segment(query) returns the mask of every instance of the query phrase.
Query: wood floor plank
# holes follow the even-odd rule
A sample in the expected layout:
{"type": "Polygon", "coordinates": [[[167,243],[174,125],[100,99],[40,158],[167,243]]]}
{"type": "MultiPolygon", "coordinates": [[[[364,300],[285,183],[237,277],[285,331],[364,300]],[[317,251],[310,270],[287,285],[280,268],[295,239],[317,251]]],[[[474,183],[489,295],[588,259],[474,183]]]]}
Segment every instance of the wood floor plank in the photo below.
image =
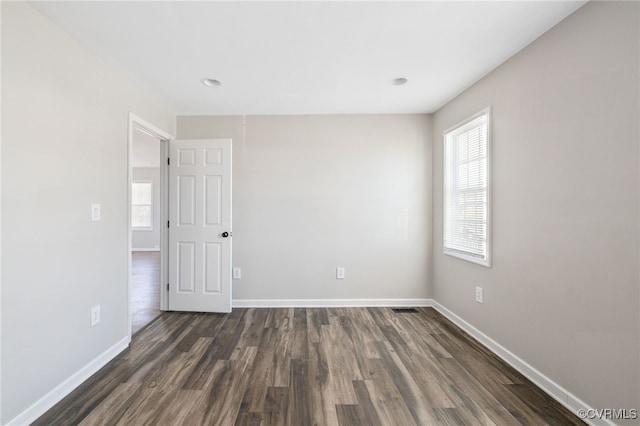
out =
{"type": "Polygon", "coordinates": [[[271,326],[277,329],[277,333],[275,333],[273,357],[273,386],[289,386],[290,379],[292,351],[293,327],[293,309],[279,309],[271,326]]]}
{"type": "Polygon", "coordinates": [[[416,425],[415,419],[407,406],[407,404],[388,370],[385,367],[385,362],[381,359],[369,359],[367,362],[372,379],[365,382],[371,401],[380,420],[383,425],[389,425],[398,424],[407,426],[416,425]]]}
{"type": "MultiPolygon", "coordinates": [[[[515,383],[528,383],[527,379],[514,369],[505,369],[503,361],[446,318],[439,316],[437,321],[441,328],[441,332],[432,335],[449,351],[457,353],[457,359],[463,363],[468,360],[467,366],[473,371],[476,368],[471,365],[475,360],[482,360],[489,366],[493,367],[491,372],[496,375],[492,379],[497,379],[502,383],[506,384],[515,383]]],[[[480,374],[488,369],[486,367],[477,370],[480,374]]]]}
{"type": "Polygon", "coordinates": [[[215,424],[213,423],[206,423],[206,416],[213,417],[217,410],[221,410],[226,391],[233,386],[233,363],[238,361],[226,360],[217,360],[211,368],[207,370],[200,378],[203,386],[201,389],[183,388],[183,390],[193,390],[194,399],[197,401],[197,409],[188,414],[186,420],[187,424],[196,425],[215,424]]]}
{"type": "Polygon", "coordinates": [[[329,386],[329,371],[327,363],[327,358],[324,346],[317,342],[310,342],[309,359],[310,378],[311,418],[311,424],[317,425],[336,424],[337,420],[337,416],[333,407],[333,399],[332,390],[329,386]]]}
{"type": "Polygon", "coordinates": [[[320,336],[320,330],[322,325],[329,325],[328,315],[326,309],[316,308],[307,308],[307,327],[308,339],[309,343],[315,343],[319,342],[320,336]]]}
{"type": "Polygon", "coordinates": [[[236,418],[235,426],[259,426],[263,425],[263,417],[262,413],[245,411],[241,409],[237,419],[236,418]]]}
{"type": "Polygon", "coordinates": [[[352,384],[352,380],[362,379],[354,352],[354,348],[346,343],[344,333],[340,329],[338,324],[322,327],[320,345],[323,347],[326,358],[326,362],[328,370],[327,380],[326,384],[328,392],[331,396],[332,404],[357,404],[357,399],[352,384]]]}
{"type": "Polygon", "coordinates": [[[365,357],[372,358],[379,357],[375,350],[375,343],[381,341],[385,340],[384,334],[367,310],[359,308],[351,308],[349,312],[349,316],[343,317],[349,320],[348,324],[343,323],[345,327],[349,327],[348,332],[354,342],[362,352],[365,357]]]}
{"type": "Polygon", "coordinates": [[[237,343],[237,347],[254,346],[258,346],[261,341],[267,319],[267,315],[268,311],[263,309],[248,309],[246,312],[240,337],[237,343]]]}
{"type": "MultiPolygon", "coordinates": [[[[503,407],[496,409],[490,406],[483,405],[481,400],[477,400],[470,396],[466,391],[455,385],[449,385],[444,388],[451,399],[455,403],[455,407],[459,408],[457,415],[461,419],[463,424],[476,425],[497,426],[501,424],[507,424],[513,421],[513,420],[503,407]]],[[[452,408],[450,407],[440,407],[443,408],[452,408]]]]}
{"type": "Polygon", "coordinates": [[[338,404],[336,407],[337,416],[338,420],[338,424],[342,426],[351,426],[366,425],[365,421],[366,421],[361,407],[359,405],[355,405],[338,404]]]}
{"type": "Polygon", "coordinates": [[[510,424],[517,421],[523,424],[530,424],[528,420],[533,413],[530,413],[527,407],[513,400],[512,395],[507,393],[501,384],[490,382],[481,383],[475,379],[476,378],[454,359],[442,359],[440,361],[443,369],[457,387],[450,387],[451,390],[458,389],[464,389],[464,391],[484,412],[492,421],[498,424],[510,424]],[[503,396],[501,399],[499,395],[503,396]]]}
{"type": "Polygon", "coordinates": [[[225,382],[221,385],[210,384],[208,393],[201,397],[199,402],[206,406],[205,413],[202,424],[233,425],[237,416],[245,392],[249,384],[249,379],[254,361],[257,354],[257,347],[253,346],[244,347],[239,358],[231,361],[227,361],[230,365],[229,374],[225,376],[225,382]]]}
{"type": "Polygon", "coordinates": [[[355,361],[355,365],[351,367],[354,372],[357,371],[358,377],[354,377],[353,380],[368,379],[365,359],[370,358],[380,358],[377,343],[385,339],[383,334],[367,314],[365,319],[364,317],[356,314],[363,311],[358,309],[353,309],[348,317],[341,317],[339,323],[350,343],[345,349],[352,349],[355,361]]]}
{"type": "Polygon", "coordinates": [[[466,338],[453,334],[438,334],[434,336],[442,345],[447,347],[450,352],[455,353],[456,360],[464,366],[468,371],[473,372],[475,377],[481,382],[488,379],[494,381],[504,384],[521,383],[524,378],[509,373],[505,374],[501,362],[498,358],[493,355],[488,353],[485,349],[474,345],[470,346],[465,344],[466,338]]]}
{"type": "Polygon", "coordinates": [[[424,347],[419,338],[412,339],[411,344],[406,344],[407,336],[403,331],[411,329],[404,317],[406,316],[400,314],[399,318],[389,319],[381,328],[386,338],[386,342],[382,346],[389,346],[394,350],[386,353],[393,357],[397,356],[400,360],[396,363],[403,371],[404,376],[415,382],[415,387],[421,389],[422,394],[431,407],[453,408],[456,407],[442,388],[449,383],[446,376],[441,373],[439,366],[436,362],[438,358],[431,355],[429,348],[424,347]]]}
{"type": "Polygon", "coordinates": [[[388,369],[396,386],[407,406],[417,425],[428,424],[437,424],[432,412],[433,407],[432,402],[428,400],[422,390],[397,354],[393,349],[389,342],[380,342],[381,349],[385,348],[388,350],[380,350],[383,355],[382,359],[386,368],[388,369]]]}
{"type": "Polygon", "coordinates": [[[176,342],[180,340],[195,319],[193,316],[182,314],[173,315],[165,313],[145,329],[144,338],[133,339],[128,349],[122,353],[122,357],[130,361],[134,365],[139,365],[147,360],[150,355],[157,354],[165,352],[167,346],[176,346],[176,342]]]}
{"type": "Polygon", "coordinates": [[[258,353],[251,374],[249,381],[250,385],[245,393],[242,403],[247,405],[248,412],[263,412],[268,389],[275,386],[274,358],[275,358],[274,346],[277,329],[269,328],[264,328],[261,340],[257,348],[258,353]]]}
{"type": "Polygon", "coordinates": [[[293,359],[291,362],[291,375],[289,411],[287,424],[296,425],[306,425],[311,424],[310,399],[310,388],[309,377],[308,360],[304,359],[293,359]]]}
{"type": "Polygon", "coordinates": [[[114,424],[123,426],[128,425],[157,424],[162,417],[165,410],[172,409],[182,408],[184,404],[190,400],[181,401],[176,401],[173,392],[162,392],[155,388],[141,387],[141,390],[134,397],[127,408],[114,424]]]}
{"type": "Polygon", "coordinates": [[[291,359],[307,359],[308,357],[307,319],[307,312],[306,308],[295,308],[292,323],[292,328],[293,336],[292,334],[291,359]]]}
{"type": "Polygon", "coordinates": [[[263,421],[264,426],[277,426],[287,424],[289,401],[290,401],[289,394],[289,387],[268,387],[266,394],[266,398],[263,421]]]}
{"type": "Polygon", "coordinates": [[[438,408],[434,409],[436,424],[444,426],[454,426],[467,425],[471,426],[484,424],[477,420],[473,423],[468,423],[462,419],[457,408],[438,408]]]}
{"type": "Polygon", "coordinates": [[[548,398],[540,389],[522,384],[512,384],[503,386],[530,408],[529,409],[534,412],[549,425],[578,425],[582,423],[576,419],[567,419],[564,413],[565,408],[555,401],[548,398]]]}
{"type": "Polygon", "coordinates": [[[190,325],[193,319],[183,315],[180,319],[180,326],[172,330],[166,339],[154,342],[150,345],[132,345],[129,352],[129,360],[132,361],[132,369],[127,373],[127,383],[143,383],[148,375],[153,374],[157,369],[162,368],[162,363],[166,362],[173,354],[173,350],[177,347],[178,342],[188,333],[190,325]],[[148,362],[152,360],[155,362],[148,362]]]}
{"type": "Polygon", "coordinates": [[[123,415],[126,410],[131,406],[133,400],[137,397],[137,393],[141,390],[142,385],[138,384],[122,383],[112,392],[94,409],[79,423],[79,426],[88,426],[111,425],[118,421],[123,415]]]}
{"type": "Polygon", "coordinates": [[[294,314],[294,308],[273,308],[269,310],[265,326],[278,329],[283,328],[288,329],[290,325],[290,318],[292,318],[294,314]]]}
{"type": "MultiPolygon", "coordinates": [[[[156,412],[156,416],[150,422],[144,424],[155,425],[165,425],[170,426],[195,424],[191,422],[192,415],[199,412],[198,398],[202,391],[177,388],[167,400],[170,401],[165,408],[156,412]]],[[[135,424],[142,424],[136,422],[135,424]]]]}
{"type": "Polygon", "coordinates": [[[195,313],[194,316],[194,320],[189,327],[189,331],[178,343],[176,347],[178,351],[188,352],[198,339],[202,337],[215,337],[226,320],[226,314],[203,314],[195,313]]]}
{"type": "Polygon", "coordinates": [[[354,390],[357,396],[358,404],[362,411],[364,425],[371,426],[383,426],[372,402],[367,387],[366,382],[357,380],[358,381],[353,381],[354,390]]]}
{"type": "Polygon", "coordinates": [[[409,342],[419,346],[421,351],[427,356],[433,359],[446,358],[453,356],[440,344],[438,340],[433,337],[433,333],[440,333],[439,329],[430,324],[425,315],[406,313],[399,314],[402,321],[395,324],[402,324],[401,329],[405,329],[407,333],[410,337],[409,342]]]}
{"type": "Polygon", "coordinates": [[[155,376],[149,378],[148,386],[156,385],[161,390],[172,387],[184,388],[184,385],[193,370],[206,351],[208,347],[212,344],[213,338],[209,337],[200,337],[193,345],[187,353],[181,352],[174,354],[170,360],[163,364],[163,368],[157,372],[155,376]]]}
{"type": "Polygon", "coordinates": [[[32,424],[40,426],[79,425],[179,425],[198,426],[222,425],[347,426],[532,425],[583,425],[583,422],[433,309],[421,308],[412,313],[393,311],[387,308],[285,308],[262,309],[235,309],[231,314],[164,313],[135,336],[129,348],[32,424]]]}
{"type": "Polygon", "coordinates": [[[184,385],[184,389],[189,389],[202,390],[208,378],[208,371],[220,360],[229,360],[235,349],[236,344],[240,337],[240,332],[243,327],[243,323],[237,319],[233,319],[230,314],[224,322],[206,351],[196,364],[184,385]]]}

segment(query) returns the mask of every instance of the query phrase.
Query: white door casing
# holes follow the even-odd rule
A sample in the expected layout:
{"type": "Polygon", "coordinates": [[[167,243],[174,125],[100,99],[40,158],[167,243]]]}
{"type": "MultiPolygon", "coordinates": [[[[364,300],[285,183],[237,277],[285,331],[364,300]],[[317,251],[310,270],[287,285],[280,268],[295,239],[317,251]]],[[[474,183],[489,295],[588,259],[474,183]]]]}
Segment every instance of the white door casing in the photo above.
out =
{"type": "Polygon", "coordinates": [[[215,312],[231,312],[231,239],[232,225],[231,204],[232,198],[231,139],[226,139],[173,140],[170,147],[169,192],[169,311],[215,312]]]}
{"type": "MultiPolygon", "coordinates": [[[[161,158],[166,159],[169,154],[169,141],[173,139],[173,136],[151,123],[138,116],[133,113],[129,112],[128,141],[128,175],[127,179],[128,203],[127,217],[131,218],[131,191],[133,160],[133,151],[134,129],[147,133],[160,141],[161,149],[161,158]]],[[[160,271],[160,282],[157,284],[162,287],[157,290],[164,289],[168,279],[168,229],[162,226],[160,231],[161,237],[160,248],[161,252],[160,271]]],[[[129,219],[128,224],[128,248],[127,252],[128,263],[127,267],[128,273],[128,294],[127,325],[126,332],[130,340],[131,337],[132,301],[130,298],[132,293],[131,271],[132,233],[131,223],[129,219]]],[[[165,223],[168,218],[168,166],[163,162],[160,167],[161,185],[160,193],[161,217],[161,223],[165,223]]],[[[168,295],[166,291],[160,291],[160,310],[167,310],[167,301],[168,295]]]]}

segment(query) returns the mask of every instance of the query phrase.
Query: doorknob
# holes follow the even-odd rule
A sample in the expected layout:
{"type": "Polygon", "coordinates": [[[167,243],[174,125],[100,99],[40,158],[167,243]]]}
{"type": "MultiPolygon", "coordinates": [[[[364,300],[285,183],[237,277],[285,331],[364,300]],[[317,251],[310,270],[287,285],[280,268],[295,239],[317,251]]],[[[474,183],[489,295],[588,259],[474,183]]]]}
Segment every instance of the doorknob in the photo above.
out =
{"type": "Polygon", "coordinates": [[[224,232],[220,235],[224,238],[226,238],[230,236],[230,233],[225,231],[226,232],[224,232]]]}

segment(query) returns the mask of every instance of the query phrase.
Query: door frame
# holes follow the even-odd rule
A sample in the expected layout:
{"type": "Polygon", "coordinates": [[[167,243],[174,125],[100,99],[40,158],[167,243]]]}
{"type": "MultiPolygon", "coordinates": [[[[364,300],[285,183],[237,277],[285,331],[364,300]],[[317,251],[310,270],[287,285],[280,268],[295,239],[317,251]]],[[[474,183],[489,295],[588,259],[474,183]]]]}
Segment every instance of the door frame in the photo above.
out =
{"type": "Polygon", "coordinates": [[[166,311],[168,305],[166,285],[168,278],[168,228],[162,225],[167,223],[169,215],[168,185],[169,181],[168,171],[169,143],[175,139],[173,136],[131,112],[129,112],[128,122],[127,181],[127,294],[126,302],[127,306],[127,325],[126,334],[131,341],[131,280],[132,264],[131,260],[132,246],[131,205],[131,195],[133,160],[133,133],[134,129],[141,131],[159,140],[160,144],[160,179],[161,183],[160,188],[160,257],[160,311],[166,311]]]}

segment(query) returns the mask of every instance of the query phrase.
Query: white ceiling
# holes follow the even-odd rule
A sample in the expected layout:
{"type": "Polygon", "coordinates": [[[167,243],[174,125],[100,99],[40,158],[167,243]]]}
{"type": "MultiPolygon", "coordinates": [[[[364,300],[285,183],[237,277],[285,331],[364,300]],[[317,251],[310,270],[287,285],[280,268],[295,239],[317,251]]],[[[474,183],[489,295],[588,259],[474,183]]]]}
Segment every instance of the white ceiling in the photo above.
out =
{"type": "Polygon", "coordinates": [[[131,77],[154,93],[179,115],[204,114],[232,115],[239,114],[407,113],[433,112],[581,6],[585,1],[441,2],[337,2],[261,2],[108,1],[32,2],[32,5],[105,59],[116,64],[131,77]],[[216,88],[202,86],[201,78],[215,78],[223,84],[216,88]],[[395,86],[390,83],[399,76],[410,80],[405,86],[395,86]]]}

